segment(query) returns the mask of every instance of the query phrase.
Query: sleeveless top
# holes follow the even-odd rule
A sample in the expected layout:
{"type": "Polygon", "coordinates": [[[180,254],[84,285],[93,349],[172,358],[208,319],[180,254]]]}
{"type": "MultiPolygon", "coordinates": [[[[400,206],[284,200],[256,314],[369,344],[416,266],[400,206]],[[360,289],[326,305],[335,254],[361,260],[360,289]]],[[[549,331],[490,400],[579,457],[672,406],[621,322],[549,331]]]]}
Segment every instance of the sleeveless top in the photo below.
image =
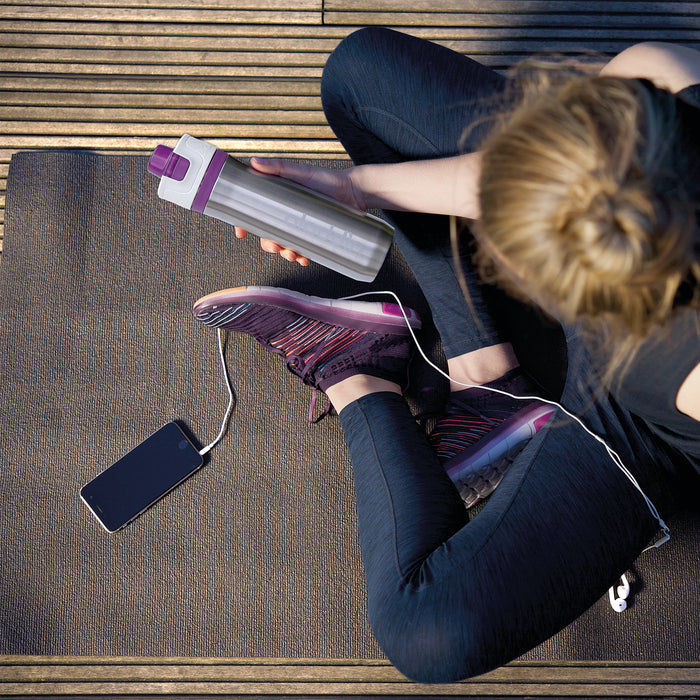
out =
{"type": "MultiPolygon", "coordinates": [[[[682,306],[692,293],[692,288],[679,291],[686,299],[681,298],[670,322],[663,331],[655,333],[644,342],[627,370],[619,387],[613,393],[622,405],[645,422],[651,431],[679,453],[679,458],[687,460],[700,475],[700,422],[678,411],[675,402],[678,391],[687,376],[700,361],[700,310],[682,306]]],[[[683,90],[676,95],[683,153],[678,155],[687,163],[685,175],[695,204],[698,220],[694,241],[696,260],[700,260],[700,170],[700,83],[683,90]]],[[[658,90],[648,83],[649,89],[658,90]]]]}

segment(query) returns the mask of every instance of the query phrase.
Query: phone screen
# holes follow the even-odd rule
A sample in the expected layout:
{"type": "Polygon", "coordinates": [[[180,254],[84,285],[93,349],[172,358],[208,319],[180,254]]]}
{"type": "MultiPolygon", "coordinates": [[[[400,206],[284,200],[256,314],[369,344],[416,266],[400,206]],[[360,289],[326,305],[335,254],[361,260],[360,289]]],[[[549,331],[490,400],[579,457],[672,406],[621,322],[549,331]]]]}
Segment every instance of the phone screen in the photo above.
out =
{"type": "Polygon", "coordinates": [[[123,527],[198,469],[203,464],[203,458],[178,425],[172,421],[156,432],[82,488],[80,494],[82,499],[107,531],[114,532],[123,527]]]}

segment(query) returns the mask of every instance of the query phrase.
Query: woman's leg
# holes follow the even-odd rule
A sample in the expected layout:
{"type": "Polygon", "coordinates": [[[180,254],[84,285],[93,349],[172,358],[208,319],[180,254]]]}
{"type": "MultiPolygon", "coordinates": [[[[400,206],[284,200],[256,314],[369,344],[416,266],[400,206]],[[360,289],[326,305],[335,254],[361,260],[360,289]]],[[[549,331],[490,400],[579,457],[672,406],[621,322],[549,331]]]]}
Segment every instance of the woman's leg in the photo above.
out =
{"type": "MultiPolygon", "coordinates": [[[[361,546],[367,581],[369,618],[378,642],[391,661],[407,676],[420,682],[448,682],[481,674],[512,660],[565,627],[601,597],[630,565],[658,528],[641,496],[611,460],[601,445],[560,412],[520,453],[498,488],[473,521],[469,522],[441,467],[399,395],[388,393],[373,393],[349,404],[340,414],[353,465],[361,546]]],[[[654,449],[629,414],[616,405],[580,391],[583,363],[577,362],[578,371],[569,375],[562,400],[566,407],[581,414],[588,426],[609,440],[659,509],[666,505],[663,468],[671,469],[668,455],[654,449]]]]}
{"type": "MultiPolygon", "coordinates": [[[[503,76],[471,59],[436,44],[382,28],[367,28],[353,33],[338,46],[329,59],[323,73],[322,96],[327,119],[355,163],[364,164],[440,157],[477,149],[488,129],[490,116],[504,106],[514,95],[503,76]],[[469,137],[462,141],[466,129],[469,137]]],[[[558,374],[548,371],[555,363],[552,351],[544,362],[540,353],[531,351],[532,339],[550,347],[563,342],[558,328],[547,327],[533,311],[511,301],[497,289],[481,283],[470,261],[473,242],[467,230],[462,233],[462,262],[478,325],[464,300],[449,243],[449,222],[446,217],[402,212],[386,212],[396,226],[396,241],[425,295],[441,337],[451,376],[463,382],[483,384],[497,379],[519,363],[510,345],[514,327],[525,330],[515,340],[527,336],[527,350],[518,347],[519,358],[527,360],[528,368],[547,379],[558,374]]],[[[452,390],[463,388],[455,384],[452,390]]]]}
{"type": "MultiPolygon", "coordinates": [[[[338,409],[353,463],[362,554],[366,572],[370,621],[382,649],[401,671],[417,681],[447,682],[485,672],[516,657],[568,624],[605,592],[619,574],[628,567],[656,528],[642,499],[596,441],[564,417],[556,417],[520,454],[494,495],[471,523],[456,490],[398,392],[410,358],[410,335],[396,308],[387,303],[323,300],[287,290],[260,287],[240,287],[211,294],[195,303],[195,316],[207,326],[248,334],[283,359],[291,372],[336,400],[336,390],[354,388],[355,396],[338,409]]],[[[666,504],[662,481],[668,458],[639,429],[634,419],[619,406],[586,390],[590,373],[585,355],[568,376],[562,403],[610,442],[660,509],[666,504]]],[[[421,326],[416,314],[408,311],[412,328],[421,326]]]]}
{"type": "Polygon", "coordinates": [[[487,129],[476,124],[491,113],[507,83],[501,75],[471,59],[434,43],[383,28],[366,28],[353,33],[340,43],[325,65],[322,82],[322,100],[327,119],[355,163],[395,162],[448,156],[476,149],[487,129]],[[467,140],[460,144],[466,128],[475,126],[467,140]]]}
{"type": "MultiPolygon", "coordinates": [[[[431,442],[468,503],[493,490],[516,448],[542,424],[542,406],[532,402],[528,405],[492,394],[477,396],[463,385],[489,385],[519,395],[542,395],[542,389],[519,369],[519,359],[511,344],[512,320],[532,319],[532,312],[489,285],[482,284],[470,261],[472,241],[467,232],[462,241],[462,265],[468,285],[473,310],[465,303],[449,242],[449,218],[412,213],[387,212],[397,227],[396,241],[426,297],[446,355],[453,393],[448,407],[431,434],[431,442]],[[485,471],[472,466],[470,448],[489,451],[490,458],[485,471]]],[[[327,119],[356,163],[375,163],[446,156],[476,148],[485,128],[488,114],[503,104],[507,92],[505,79],[487,67],[441,46],[386,29],[370,28],[353,33],[337,47],[326,64],[322,84],[322,96],[327,119]],[[465,129],[470,129],[468,138],[461,144],[465,129]]],[[[528,336],[538,335],[539,318],[528,329],[528,336]]],[[[547,354],[556,355],[555,345],[549,343],[547,354]]]]}

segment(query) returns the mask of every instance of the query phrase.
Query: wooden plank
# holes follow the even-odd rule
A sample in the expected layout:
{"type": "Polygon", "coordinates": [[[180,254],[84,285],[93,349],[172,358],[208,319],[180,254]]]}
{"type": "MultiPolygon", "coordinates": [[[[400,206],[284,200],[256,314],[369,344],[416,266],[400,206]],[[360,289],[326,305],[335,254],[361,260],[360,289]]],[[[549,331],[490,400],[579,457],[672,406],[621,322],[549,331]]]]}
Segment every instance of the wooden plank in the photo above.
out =
{"type": "Polygon", "coordinates": [[[198,37],[215,36],[233,37],[238,36],[264,37],[325,38],[340,38],[354,28],[317,25],[275,24],[249,24],[241,22],[229,24],[221,23],[189,22],[179,23],[164,17],[161,21],[143,22],[112,21],[111,16],[106,18],[64,21],[45,19],[7,19],[5,11],[0,10],[0,28],[9,34],[15,33],[30,34],[38,33],[44,35],[59,34],[114,34],[126,37],[146,35],[181,36],[194,36],[198,37]]]}
{"type": "MultiPolygon", "coordinates": [[[[162,142],[160,138],[136,136],[129,137],[90,135],[72,136],[30,135],[11,135],[2,138],[0,144],[4,149],[21,150],[66,149],[85,149],[98,151],[129,152],[151,152],[162,142]]],[[[272,153],[345,154],[341,145],[335,140],[268,138],[256,138],[244,137],[238,138],[222,137],[212,138],[196,133],[192,135],[206,137],[216,146],[231,153],[263,154],[272,153]]]]}
{"type": "Polygon", "coordinates": [[[92,682],[78,683],[46,683],[36,684],[11,683],[0,685],[0,695],[40,696],[44,698],[69,695],[96,697],[109,695],[122,698],[140,696],[195,696],[260,697],[286,698],[290,696],[353,697],[369,697],[373,696],[392,697],[484,697],[488,696],[513,697],[551,696],[556,693],[556,697],[628,697],[632,698],[659,697],[673,698],[694,697],[695,689],[669,684],[650,685],[636,684],[613,686],[598,684],[543,685],[536,682],[515,687],[498,684],[486,684],[475,686],[426,687],[421,685],[411,689],[399,684],[338,683],[334,684],[302,683],[287,682],[281,683],[256,683],[178,682],[156,683],[142,682],[130,684],[92,682]]]}
{"type": "MultiPolygon", "coordinates": [[[[323,683],[348,682],[377,683],[410,683],[401,673],[385,662],[352,662],[338,659],[333,663],[310,659],[297,662],[288,659],[251,661],[243,659],[144,659],[133,658],[115,661],[103,658],[83,659],[78,663],[67,663],[62,659],[45,661],[39,656],[34,663],[21,663],[23,657],[0,657],[0,682],[29,681],[53,682],[58,681],[88,681],[96,679],[107,682],[148,680],[152,682],[186,681],[267,682],[283,682],[287,681],[323,683]]],[[[470,680],[469,684],[500,683],[530,683],[536,679],[542,683],[594,683],[627,682],[633,677],[635,682],[649,684],[691,683],[700,682],[700,667],[692,664],[659,665],[632,664],[628,665],[579,664],[529,663],[517,662],[470,680]]]]}
{"type": "MultiPolygon", "coordinates": [[[[131,129],[134,124],[202,124],[213,125],[217,124],[236,125],[242,124],[253,125],[303,125],[328,127],[322,111],[284,109],[281,104],[278,108],[253,110],[237,109],[233,110],[184,108],[178,109],[136,109],[90,108],[82,106],[71,108],[51,106],[51,122],[45,122],[47,115],[47,106],[35,107],[12,107],[0,105],[0,128],[6,133],[40,133],[42,129],[39,125],[49,126],[53,123],[60,130],[56,133],[65,133],[66,123],[75,123],[77,130],[85,130],[96,124],[112,125],[116,131],[124,124],[131,129]]],[[[99,133],[109,133],[101,128],[99,133]]]]}
{"type": "MultiPolygon", "coordinates": [[[[294,160],[346,160],[350,162],[349,156],[344,152],[330,150],[316,153],[310,150],[299,150],[299,148],[316,142],[311,141],[307,142],[297,143],[297,150],[290,149],[277,151],[273,150],[265,151],[265,155],[272,157],[282,157],[294,160]]],[[[120,149],[104,148],[99,150],[99,155],[130,155],[146,157],[150,156],[153,148],[145,149],[126,147],[120,149]]],[[[260,150],[241,150],[229,149],[229,152],[243,159],[260,154],[260,150]]],[[[63,149],[50,147],[39,149],[28,148],[12,149],[1,149],[7,153],[30,152],[35,150],[48,151],[63,149]]],[[[268,142],[268,147],[273,142],[268,142]]]]}
{"type": "Polygon", "coordinates": [[[320,82],[316,79],[303,80],[299,79],[290,80],[284,77],[276,77],[268,80],[237,78],[222,78],[214,80],[205,80],[183,77],[163,78],[154,78],[135,76],[127,79],[119,76],[112,77],[51,75],[47,76],[0,74],[0,90],[18,90],[36,92],[46,92],[61,91],[78,95],[82,93],[130,93],[138,101],[149,95],[172,95],[195,94],[204,96],[221,95],[278,95],[282,96],[295,95],[320,95],[320,82]]]}
{"type": "MultiPolygon", "coordinates": [[[[346,153],[331,153],[311,154],[307,151],[300,151],[287,150],[278,152],[270,151],[270,153],[278,153],[284,157],[292,159],[318,159],[350,160],[346,153]]],[[[99,155],[133,155],[150,156],[154,147],[149,147],[143,148],[131,147],[114,149],[106,147],[99,150],[99,155]]],[[[4,163],[8,168],[11,157],[16,153],[23,151],[39,150],[31,148],[0,148],[0,162],[4,163]]],[[[252,151],[246,152],[242,150],[235,150],[231,149],[230,152],[234,153],[238,156],[245,157],[257,154],[260,151],[252,151]]],[[[50,146],[40,150],[58,150],[50,146]]],[[[0,660],[5,657],[0,656],[0,660]]]]}
{"type": "MultiPolygon", "coordinates": [[[[172,51],[208,51],[265,53],[276,54],[286,52],[291,55],[308,52],[329,53],[339,42],[339,38],[293,37],[234,35],[209,37],[193,36],[166,36],[159,34],[150,36],[143,33],[138,35],[108,34],[97,31],[93,28],[93,33],[46,34],[42,32],[26,33],[0,33],[0,45],[9,48],[39,50],[57,48],[95,50],[95,38],[94,33],[98,34],[100,50],[113,49],[121,51],[167,50],[172,51]]],[[[0,23],[0,32],[5,28],[0,23]]]]}
{"type": "MultiPolygon", "coordinates": [[[[3,40],[19,46],[30,36],[36,34],[47,41],[59,41],[60,35],[122,37],[122,41],[137,40],[141,37],[191,37],[203,42],[208,37],[271,39],[339,40],[362,25],[315,26],[311,29],[304,25],[291,25],[201,24],[158,22],[147,23],[111,22],[73,22],[4,20],[0,11],[0,31],[6,35],[3,40]]],[[[479,24],[450,26],[415,25],[410,27],[402,27],[395,23],[391,25],[399,30],[403,29],[426,39],[470,39],[559,38],[579,40],[583,38],[599,36],[599,32],[605,30],[605,25],[600,29],[581,27],[572,22],[569,26],[551,26],[544,22],[533,24],[515,24],[513,17],[509,23],[498,25],[479,24]]],[[[668,27],[646,27],[634,24],[626,28],[617,28],[621,33],[619,38],[627,40],[642,40],[663,31],[668,38],[696,40],[699,25],[695,22],[676,27],[672,22],[668,27]]]]}
{"type": "Polygon", "coordinates": [[[228,9],[193,9],[129,7],[88,7],[72,6],[62,7],[48,6],[2,5],[1,10],[2,18],[6,20],[35,21],[49,21],[54,20],[67,22],[74,21],[143,22],[169,22],[197,24],[206,23],[219,23],[230,24],[239,22],[245,24],[296,24],[311,25],[322,24],[322,15],[320,11],[300,11],[228,9]]]}
{"type": "Polygon", "coordinates": [[[514,663],[469,681],[427,686],[410,682],[384,661],[341,660],[239,659],[167,659],[19,657],[0,657],[0,694],[118,695],[122,697],[140,694],[164,695],[185,694],[197,696],[217,694],[271,696],[295,695],[316,696],[438,696],[442,697],[556,695],[562,697],[569,696],[691,696],[700,689],[700,665],[673,663],[626,664],[618,663],[514,663]]]}
{"type": "MultiPolygon", "coordinates": [[[[99,36],[101,48],[202,49],[212,50],[250,47],[258,50],[291,47],[298,51],[301,38],[305,50],[329,51],[346,35],[358,28],[353,26],[334,26],[314,27],[312,35],[308,27],[296,25],[205,25],[146,23],[41,22],[3,21],[0,17],[0,44],[9,47],[94,47],[94,36],[99,36]]],[[[410,27],[410,33],[427,39],[456,41],[465,40],[565,40],[579,43],[588,39],[605,39],[605,28],[583,28],[575,25],[558,27],[552,27],[543,24],[531,26],[500,26],[410,27]]],[[[615,38],[621,41],[641,41],[660,38],[671,41],[698,41],[698,24],[694,26],[681,27],[651,28],[637,25],[616,29],[615,38]]]]}
{"type": "Polygon", "coordinates": [[[700,3],[692,1],[678,2],[667,0],[663,2],[638,0],[489,0],[485,2],[481,0],[325,0],[324,6],[326,10],[335,11],[405,12],[456,13],[470,12],[488,14],[498,13],[521,14],[529,14],[540,13],[548,16],[559,12],[588,14],[593,13],[611,14],[616,13],[627,13],[637,16],[641,14],[691,14],[700,12],[700,3]]]}
{"type": "Polygon", "coordinates": [[[351,12],[327,10],[323,13],[325,24],[365,26],[377,25],[384,26],[404,26],[410,31],[413,26],[478,26],[507,27],[525,20],[528,25],[544,27],[605,28],[610,29],[648,26],[652,28],[678,28],[697,29],[699,15],[671,14],[643,15],[631,14],[561,13],[516,16],[503,14],[448,13],[364,11],[351,12]]]}
{"type": "Polygon", "coordinates": [[[0,132],[7,136],[7,142],[15,135],[48,134],[56,138],[97,134],[103,137],[149,137],[147,136],[178,138],[184,133],[188,132],[206,139],[222,138],[277,139],[315,139],[334,138],[332,130],[325,124],[314,125],[310,124],[280,123],[261,124],[257,123],[228,123],[215,124],[211,123],[179,122],[164,124],[143,123],[139,122],[86,124],[70,122],[31,122],[21,123],[0,121],[0,132]]]}
{"type": "MultiPolygon", "coordinates": [[[[297,38],[215,37],[210,38],[146,36],[126,38],[119,35],[99,36],[100,51],[93,49],[97,37],[85,35],[51,35],[48,39],[42,36],[18,35],[14,36],[0,35],[0,45],[4,45],[3,58],[10,61],[46,61],[52,54],[57,62],[98,62],[103,60],[109,63],[131,64],[143,61],[150,63],[179,64],[186,63],[196,55],[204,62],[210,64],[226,64],[236,60],[238,65],[316,65],[325,63],[328,56],[338,43],[337,39],[306,39],[302,42],[297,38]]],[[[574,32],[567,32],[561,37],[520,36],[474,39],[455,38],[439,40],[439,43],[469,55],[519,53],[556,53],[564,48],[570,52],[584,45],[586,50],[604,53],[615,52],[642,39],[628,30],[626,38],[615,33],[613,37],[589,32],[585,40],[574,32]]],[[[685,31],[685,44],[691,46],[700,46],[700,31],[685,31]]],[[[658,31],[648,31],[646,39],[658,39],[658,31]]]]}
{"type": "Polygon", "coordinates": [[[0,61],[0,71],[20,73],[42,73],[48,76],[52,74],[63,75],[94,75],[98,76],[111,75],[159,76],[176,77],[190,76],[215,77],[254,77],[265,79],[281,77],[288,78],[321,78],[322,65],[312,67],[304,66],[231,65],[225,64],[219,65],[177,64],[167,65],[151,64],[69,63],[16,63],[0,61]]]}
{"type": "MultiPolygon", "coordinates": [[[[290,0],[284,3],[285,10],[319,10],[323,7],[329,10],[362,11],[400,11],[442,13],[469,12],[489,14],[494,13],[528,14],[535,13],[549,14],[558,12],[577,13],[601,12],[608,13],[653,14],[673,13],[678,14],[698,13],[698,2],[665,0],[661,5],[658,1],[636,0],[490,0],[486,3],[482,0],[326,0],[322,5],[321,0],[290,0]]],[[[80,6],[88,8],[103,8],[110,5],[117,7],[160,8],[174,9],[191,7],[191,3],[175,0],[80,0],[80,6]]],[[[198,0],[197,9],[264,10],[280,11],[279,0],[198,0]]],[[[75,0],[3,0],[2,7],[69,7],[77,5],[75,0]]]]}
{"type": "Polygon", "coordinates": [[[50,62],[59,65],[62,69],[64,64],[76,64],[82,66],[90,66],[98,64],[130,66],[142,64],[155,65],[174,65],[191,66],[191,64],[203,63],[212,66],[282,66],[286,68],[293,66],[314,66],[323,65],[328,52],[321,53],[301,51],[298,45],[295,52],[240,50],[229,51],[207,50],[196,51],[188,50],[179,51],[161,50],[156,51],[136,49],[129,50],[77,49],[58,49],[16,48],[10,47],[3,50],[0,66],[31,64],[45,65],[50,62]]]}
{"type": "MultiPolygon", "coordinates": [[[[44,114],[47,105],[51,106],[52,116],[57,115],[65,119],[70,112],[61,110],[68,107],[80,108],[80,112],[71,111],[77,118],[87,113],[93,120],[97,114],[96,108],[100,108],[105,117],[121,116],[112,113],[122,109],[138,114],[145,121],[160,119],[169,113],[179,111],[191,118],[194,105],[199,111],[208,110],[206,117],[215,121],[226,119],[232,114],[246,110],[281,110],[280,113],[295,112],[286,116],[297,117],[310,110],[321,110],[320,95],[230,94],[168,93],[164,94],[152,93],[58,92],[28,91],[5,91],[0,94],[0,112],[6,120],[13,114],[16,119],[29,119],[39,113],[30,108],[39,107],[44,114]],[[8,108],[18,106],[28,108],[9,112],[8,108]],[[225,112],[226,116],[217,116],[217,112],[225,112]],[[152,115],[143,110],[154,110],[152,115]]],[[[3,82],[0,77],[0,91],[3,82]]],[[[251,119],[257,118],[252,114],[251,119]]]]}
{"type": "Polygon", "coordinates": [[[461,12],[447,13],[413,12],[325,10],[324,13],[296,11],[282,12],[243,10],[167,10],[136,8],[91,8],[73,7],[59,8],[3,7],[0,16],[5,20],[44,22],[49,21],[81,22],[176,23],[189,25],[189,31],[199,25],[222,24],[227,27],[233,24],[263,24],[278,25],[285,24],[308,25],[351,25],[360,26],[381,24],[394,27],[473,26],[507,27],[524,23],[546,27],[635,27],[647,24],[653,27],[684,27],[690,29],[697,27],[698,10],[688,14],[661,13],[656,15],[596,13],[557,13],[518,15],[495,13],[473,13],[461,12]]]}
{"type": "MultiPolygon", "coordinates": [[[[132,23],[128,22],[69,22],[4,20],[0,12],[0,30],[6,34],[17,36],[20,42],[23,35],[36,33],[49,39],[53,36],[65,34],[119,36],[126,40],[132,37],[148,36],[177,37],[194,37],[203,41],[208,37],[272,39],[293,39],[338,40],[365,25],[326,25],[322,26],[290,25],[204,24],[153,22],[132,23]]],[[[601,21],[598,28],[578,26],[574,21],[555,27],[545,21],[516,24],[516,18],[502,14],[503,23],[481,21],[477,24],[454,25],[424,24],[403,27],[395,21],[390,26],[431,40],[483,38],[507,39],[514,38],[576,38],[600,35],[608,25],[601,21]]],[[[616,27],[624,33],[623,38],[635,38],[637,32],[642,32],[641,37],[657,31],[669,32],[668,36],[697,37],[698,27],[698,15],[689,18],[682,16],[673,16],[666,26],[654,25],[650,27],[632,23],[627,27],[616,27]]],[[[401,13],[395,13],[394,20],[401,20],[401,13]]],[[[426,23],[431,16],[425,15],[426,23]]]]}
{"type": "MultiPolygon", "coordinates": [[[[198,0],[196,7],[200,9],[255,10],[253,11],[267,10],[280,11],[280,5],[279,0],[198,0]]],[[[110,6],[119,7],[176,8],[190,8],[192,3],[180,0],[120,0],[80,0],[80,6],[93,8],[110,6]]],[[[43,7],[68,7],[77,5],[75,0],[3,0],[2,6],[43,7]]],[[[321,0],[290,0],[284,3],[284,11],[294,10],[319,11],[323,8],[321,0]]]]}

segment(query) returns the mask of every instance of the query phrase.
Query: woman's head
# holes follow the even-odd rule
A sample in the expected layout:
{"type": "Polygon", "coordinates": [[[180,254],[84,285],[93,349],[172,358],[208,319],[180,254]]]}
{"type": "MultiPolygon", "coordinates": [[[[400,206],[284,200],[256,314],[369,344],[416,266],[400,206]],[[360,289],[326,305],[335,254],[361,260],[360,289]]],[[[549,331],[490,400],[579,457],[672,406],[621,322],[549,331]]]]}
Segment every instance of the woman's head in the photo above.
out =
{"type": "Polygon", "coordinates": [[[530,298],[557,317],[567,321],[582,318],[602,320],[623,333],[641,338],[653,326],[663,322],[670,314],[679,285],[692,273],[700,277],[693,251],[696,203],[690,202],[679,167],[675,120],[675,98],[638,82],[608,77],[579,76],[557,86],[550,85],[529,95],[485,143],[480,193],[482,218],[476,230],[482,270],[491,270],[491,277],[511,291],[530,298]]]}

